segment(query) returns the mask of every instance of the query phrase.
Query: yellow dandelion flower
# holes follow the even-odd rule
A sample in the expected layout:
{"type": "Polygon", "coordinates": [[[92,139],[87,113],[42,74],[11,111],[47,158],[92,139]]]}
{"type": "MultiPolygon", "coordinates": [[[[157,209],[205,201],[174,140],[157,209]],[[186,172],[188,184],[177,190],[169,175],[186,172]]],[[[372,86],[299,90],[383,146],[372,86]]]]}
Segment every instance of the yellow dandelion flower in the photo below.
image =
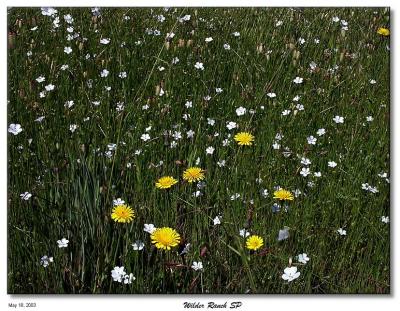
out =
{"type": "Polygon", "coordinates": [[[163,227],[155,230],[151,235],[151,243],[155,245],[158,249],[162,249],[169,250],[173,247],[177,246],[180,242],[180,237],[179,233],[175,230],[171,228],[167,227],[163,227]]]}
{"type": "Polygon", "coordinates": [[[281,201],[287,200],[292,201],[294,198],[293,194],[289,191],[282,189],[280,189],[274,192],[274,199],[283,200],[281,201]]]}
{"type": "Polygon", "coordinates": [[[190,167],[183,172],[183,179],[189,182],[190,183],[194,182],[199,181],[205,178],[204,172],[201,168],[197,167],[190,167]]]}
{"type": "Polygon", "coordinates": [[[247,132],[240,132],[234,136],[234,140],[240,145],[244,145],[248,146],[252,145],[253,140],[254,142],[254,137],[251,133],[247,132]]]}
{"type": "Polygon", "coordinates": [[[167,189],[171,187],[177,183],[178,181],[172,177],[170,176],[165,176],[160,178],[159,178],[155,184],[157,188],[162,189],[167,189]]]}
{"type": "Polygon", "coordinates": [[[260,236],[254,235],[252,235],[247,238],[246,245],[247,249],[252,250],[256,250],[260,248],[264,245],[263,240],[260,236]]]}
{"type": "Polygon", "coordinates": [[[386,28],[381,27],[381,29],[380,27],[377,31],[378,34],[385,36],[389,36],[390,34],[390,30],[386,28]]]}
{"type": "Polygon", "coordinates": [[[111,214],[111,218],[116,222],[124,223],[128,223],[132,221],[134,219],[135,215],[135,214],[134,210],[127,205],[123,204],[122,204],[114,207],[111,214]]]}

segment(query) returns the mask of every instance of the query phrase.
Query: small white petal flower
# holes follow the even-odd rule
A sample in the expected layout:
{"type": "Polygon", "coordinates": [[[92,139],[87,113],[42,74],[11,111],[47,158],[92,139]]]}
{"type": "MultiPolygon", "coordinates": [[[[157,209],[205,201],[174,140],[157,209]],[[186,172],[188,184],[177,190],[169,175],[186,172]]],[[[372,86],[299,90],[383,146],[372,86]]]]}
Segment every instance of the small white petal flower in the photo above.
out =
{"type": "Polygon", "coordinates": [[[228,122],[226,128],[227,126],[228,130],[231,130],[237,127],[237,123],[235,122],[234,122],[230,121],[232,122],[228,122]]]}
{"type": "Polygon", "coordinates": [[[145,142],[151,139],[149,134],[146,133],[141,135],[141,140],[143,140],[145,142]]]}
{"type": "Polygon", "coordinates": [[[286,281],[290,282],[294,280],[300,276],[300,272],[297,271],[297,267],[288,267],[284,269],[284,274],[282,275],[282,279],[286,280],[286,281]]]}
{"type": "Polygon", "coordinates": [[[245,229],[240,229],[239,231],[239,235],[243,237],[247,237],[250,236],[250,232],[249,232],[245,229]]]}
{"type": "Polygon", "coordinates": [[[67,22],[68,24],[72,24],[74,20],[72,16],[69,14],[63,16],[66,23],[67,22]]]}
{"type": "Polygon", "coordinates": [[[179,140],[182,139],[182,133],[178,131],[174,131],[174,134],[173,132],[172,136],[175,140],[179,140]]]}
{"type": "Polygon", "coordinates": [[[70,47],[65,47],[64,49],[64,53],[68,54],[72,53],[72,48],[70,47]]]}
{"type": "Polygon", "coordinates": [[[301,84],[303,82],[303,78],[299,77],[297,77],[292,81],[296,84],[301,84]]]}
{"type": "Polygon", "coordinates": [[[310,259],[306,253],[301,253],[303,254],[299,254],[297,257],[297,258],[300,263],[306,264],[310,259]]]}
{"type": "Polygon", "coordinates": [[[261,196],[264,198],[267,198],[269,194],[268,190],[266,189],[261,189],[260,194],[261,192],[261,196]]]}
{"type": "Polygon", "coordinates": [[[221,224],[221,218],[220,220],[221,216],[216,216],[213,220],[214,226],[217,225],[221,224]]]}
{"type": "Polygon", "coordinates": [[[388,222],[389,224],[389,216],[382,216],[381,219],[382,222],[387,224],[388,222]]]}
{"type": "Polygon", "coordinates": [[[170,39],[174,38],[175,34],[176,33],[170,32],[172,33],[167,33],[166,35],[166,39],[170,39]]]}
{"type": "Polygon", "coordinates": [[[341,123],[341,124],[344,123],[344,117],[338,116],[338,115],[334,117],[333,120],[334,122],[338,124],[341,123]]]}
{"type": "Polygon", "coordinates": [[[278,235],[278,241],[281,241],[286,239],[289,238],[289,229],[285,227],[284,229],[280,229],[278,235]]]}
{"type": "Polygon", "coordinates": [[[56,15],[58,11],[55,9],[51,7],[42,7],[41,10],[42,15],[47,16],[52,16],[56,15]]]}
{"type": "Polygon", "coordinates": [[[203,266],[202,262],[198,261],[200,262],[193,262],[192,266],[190,267],[194,270],[197,271],[201,271],[203,270],[203,266]]]}
{"type": "Polygon", "coordinates": [[[329,161],[328,164],[329,167],[333,168],[337,166],[337,163],[333,161],[329,161]]]}
{"type": "Polygon", "coordinates": [[[111,275],[114,281],[125,284],[131,284],[136,278],[132,275],[134,274],[130,273],[129,276],[124,269],[126,269],[122,266],[120,267],[116,266],[111,272],[111,275]]]}
{"type": "Polygon", "coordinates": [[[312,136],[307,137],[307,140],[308,144],[313,145],[315,145],[317,140],[317,138],[315,138],[315,137],[311,135],[312,136]]]}
{"type": "Polygon", "coordinates": [[[32,196],[32,194],[28,192],[23,192],[25,193],[20,194],[20,196],[22,200],[26,200],[26,201],[30,199],[32,196]]]}
{"type": "Polygon", "coordinates": [[[378,173],[378,176],[382,178],[387,178],[387,176],[388,176],[386,172],[381,172],[383,173],[378,173]]]}
{"type": "Polygon", "coordinates": [[[188,132],[187,130],[186,136],[187,134],[187,138],[193,138],[193,137],[195,133],[193,130],[189,130],[188,132]]]}
{"type": "Polygon", "coordinates": [[[66,101],[64,106],[67,108],[71,108],[74,104],[74,101],[70,100],[71,101],[66,101]]]}
{"type": "Polygon", "coordinates": [[[133,250],[138,251],[143,250],[144,247],[144,243],[142,241],[138,240],[136,241],[132,244],[133,250]]]}
{"type": "Polygon", "coordinates": [[[214,126],[215,122],[215,120],[210,118],[207,118],[207,121],[208,125],[214,126]]]}
{"type": "Polygon", "coordinates": [[[301,171],[300,170],[300,175],[302,175],[304,177],[308,176],[310,173],[310,169],[307,167],[303,167],[301,171]]]}
{"type": "Polygon", "coordinates": [[[102,38],[101,40],[100,38],[100,43],[104,45],[106,45],[110,43],[111,39],[109,38],[102,38]]]}
{"type": "Polygon", "coordinates": [[[219,160],[217,163],[218,166],[220,167],[224,167],[226,165],[226,161],[224,160],[219,160]]]}
{"type": "Polygon", "coordinates": [[[238,193],[234,193],[236,194],[231,195],[230,200],[233,201],[239,198],[240,198],[241,195],[238,193]]]}
{"type": "Polygon", "coordinates": [[[204,68],[203,63],[199,62],[195,62],[197,63],[193,66],[197,69],[200,70],[204,70],[204,68]]]}
{"type": "Polygon", "coordinates": [[[199,190],[196,191],[192,194],[194,198],[195,197],[199,197],[203,195],[201,191],[199,190]]]}
{"type": "Polygon", "coordinates": [[[277,141],[275,141],[272,146],[274,148],[272,149],[279,150],[281,146],[277,141]]]}
{"type": "Polygon", "coordinates": [[[100,74],[101,77],[107,77],[109,75],[109,71],[107,69],[103,69],[100,74]]]}
{"type": "Polygon", "coordinates": [[[122,282],[122,278],[123,274],[122,273],[124,269],[124,267],[119,268],[121,267],[116,266],[111,272],[111,275],[113,279],[113,281],[122,282]]]}
{"type": "Polygon", "coordinates": [[[343,228],[339,228],[337,231],[339,235],[343,236],[347,235],[346,229],[345,231],[343,228]]]}
{"type": "Polygon", "coordinates": [[[40,260],[40,264],[44,267],[47,267],[51,261],[52,263],[53,261],[53,257],[48,257],[47,255],[43,255],[45,256],[42,256],[40,260]]]}
{"type": "Polygon", "coordinates": [[[237,116],[241,116],[245,114],[246,112],[246,108],[242,107],[240,107],[236,109],[236,112],[237,116]]]}
{"type": "Polygon", "coordinates": [[[376,193],[380,192],[379,191],[377,188],[372,186],[367,183],[363,183],[362,185],[362,189],[370,192],[375,194],[376,193]]]}
{"type": "Polygon", "coordinates": [[[43,76],[39,76],[39,77],[35,79],[38,83],[41,83],[45,81],[45,77],[43,76]]]}
{"type": "Polygon", "coordinates": [[[206,148],[206,154],[210,154],[211,155],[214,153],[215,149],[214,147],[210,146],[206,148]]]}
{"type": "Polygon", "coordinates": [[[317,65],[313,60],[309,65],[311,71],[314,71],[317,67],[317,65]]]}
{"type": "Polygon", "coordinates": [[[64,248],[68,247],[69,240],[68,240],[64,238],[61,238],[63,239],[57,241],[59,249],[60,248],[64,248]]]}
{"type": "Polygon", "coordinates": [[[152,234],[157,228],[153,225],[155,224],[144,224],[144,231],[150,234],[152,234]]]}
{"type": "Polygon", "coordinates": [[[294,192],[294,195],[296,198],[299,197],[302,192],[298,189],[297,188],[294,192]]]}
{"type": "Polygon", "coordinates": [[[161,23],[165,21],[166,18],[161,14],[156,16],[159,23],[160,21],[161,23]]]}
{"type": "MultiPolygon", "coordinates": [[[[115,199],[113,201],[113,205],[116,206],[125,204],[125,201],[120,198],[115,199]]],[[[111,149],[110,148],[108,149],[113,150],[116,148],[111,149]]],[[[114,143],[113,145],[115,145],[114,143]]]]}
{"type": "Polygon", "coordinates": [[[191,19],[191,15],[185,15],[184,17],[180,18],[178,18],[179,22],[184,23],[182,22],[189,21],[191,19]]]}
{"type": "Polygon", "coordinates": [[[9,125],[8,132],[14,135],[18,135],[23,130],[20,124],[13,124],[13,123],[9,125]]]}
{"type": "Polygon", "coordinates": [[[123,277],[123,283],[126,284],[131,284],[132,282],[133,281],[137,279],[134,277],[132,273],[131,272],[128,276],[126,273],[123,277]]]}
{"type": "Polygon", "coordinates": [[[78,127],[79,126],[75,124],[71,124],[69,128],[69,129],[73,134],[75,132],[78,127]]]}
{"type": "Polygon", "coordinates": [[[47,85],[45,87],[46,91],[51,91],[55,89],[55,86],[52,84],[47,85]]]}
{"type": "Polygon", "coordinates": [[[122,73],[121,71],[118,75],[119,78],[124,79],[127,77],[127,74],[124,70],[122,73]]]}
{"type": "Polygon", "coordinates": [[[311,162],[308,158],[302,157],[301,160],[301,164],[306,165],[306,166],[311,164],[311,162]]]}

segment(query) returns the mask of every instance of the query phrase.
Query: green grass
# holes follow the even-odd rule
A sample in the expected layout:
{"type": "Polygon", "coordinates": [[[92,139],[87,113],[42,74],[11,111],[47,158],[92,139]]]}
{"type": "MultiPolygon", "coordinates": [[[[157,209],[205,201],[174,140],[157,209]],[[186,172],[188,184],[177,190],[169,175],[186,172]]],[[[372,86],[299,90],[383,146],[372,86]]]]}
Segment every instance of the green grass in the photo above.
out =
{"type": "Polygon", "coordinates": [[[9,10],[8,87],[8,123],[20,123],[24,131],[17,135],[8,134],[8,293],[21,293],[390,293],[390,226],[380,221],[382,216],[390,216],[389,185],[378,173],[389,172],[389,38],[375,33],[379,27],[389,28],[389,10],[384,8],[311,9],[265,8],[179,8],[175,9],[103,8],[99,18],[93,18],[89,8],[59,8],[60,27],[52,32],[52,18],[41,14],[40,8],[13,8],[9,10]],[[145,223],[175,228],[192,248],[185,256],[155,249],[143,227],[145,223]],[[182,182],[182,174],[186,167],[194,165],[199,156],[201,168],[206,170],[205,186],[200,197],[192,197],[197,185],[182,182]],[[273,193],[276,186],[303,192],[289,206],[289,211],[272,212],[273,193]],[[129,224],[116,223],[111,219],[112,199],[123,198],[136,212],[136,218],[129,224]],[[245,247],[245,240],[237,233],[244,227],[263,238],[268,251],[251,253],[245,247]],[[111,270],[116,266],[123,266],[137,278],[129,286],[112,281],[111,270]],[[234,134],[244,129],[256,137],[251,147],[239,147],[232,139],[234,134]],[[179,183],[168,190],[155,189],[155,181],[164,174],[179,178],[179,183]],[[280,278],[291,259],[301,276],[289,283],[280,278]],[[321,178],[300,176],[302,156],[311,159],[310,171],[323,173],[321,178]],[[65,14],[72,14],[74,31],[81,35],[67,42],[65,14]],[[163,131],[181,131],[183,137],[175,148],[169,147],[173,139],[163,131]],[[283,241],[277,240],[279,230],[289,226],[290,237],[283,241]],[[340,23],[331,21],[335,15],[347,21],[349,30],[342,32],[340,23]],[[55,261],[45,268],[39,264],[43,255],[53,256],[55,261]],[[272,148],[276,133],[283,133],[280,151],[272,148]],[[311,258],[306,265],[299,264],[295,256],[304,252],[311,258]],[[118,145],[111,158],[103,156],[110,142],[118,145]],[[145,243],[144,251],[134,251],[131,244],[138,239],[145,243]],[[379,192],[374,194],[361,189],[363,182],[377,187],[379,192]],[[191,270],[192,261],[203,261],[204,272],[191,270]],[[139,138],[151,124],[151,140],[144,142],[139,138]],[[68,248],[58,248],[56,241],[64,237],[70,240],[68,248]],[[49,82],[56,86],[41,99],[39,94],[49,82]],[[297,94],[305,110],[294,113],[297,94]],[[161,36],[146,35],[145,28],[160,30],[161,36]],[[169,46],[164,45],[167,32],[176,33],[169,46]],[[248,112],[239,118],[234,111],[241,105],[248,112]],[[239,129],[227,130],[227,121],[238,122],[239,129]],[[26,190],[34,195],[27,202],[19,197],[26,190]],[[310,134],[318,138],[316,146],[306,144],[310,134]],[[345,117],[344,124],[335,124],[332,119],[336,115],[345,117]],[[191,20],[180,24],[176,18],[191,14],[191,20]],[[100,71],[106,67],[110,72],[108,78],[100,78],[100,71]],[[213,226],[213,218],[222,214],[221,225],[213,226]],[[99,38],[112,38],[109,45],[100,45],[99,38]],[[63,107],[66,100],[74,100],[74,106],[70,109],[63,107]],[[122,113],[115,110],[117,102],[125,102],[122,113]],[[224,147],[221,142],[231,133],[231,143],[224,147]],[[156,89],[160,84],[166,93],[157,97],[156,89]],[[205,155],[208,145],[215,148],[214,155],[205,155]],[[319,128],[326,128],[326,134],[320,137],[315,134],[319,128]],[[186,138],[186,130],[196,131],[193,139],[186,138]],[[291,82],[297,76],[304,78],[302,85],[291,82]],[[161,24],[155,16],[162,13],[167,19],[161,24]],[[204,63],[204,71],[194,68],[197,61],[204,63]],[[311,73],[309,65],[313,60],[319,67],[311,73]],[[341,227],[348,231],[345,237],[335,231],[341,227]],[[72,134],[69,129],[70,123],[80,126],[72,134]],[[328,168],[328,161],[338,162],[337,168],[328,168]],[[229,196],[240,193],[241,199],[231,201],[229,196]],[[118,77],[119,71],[127,71],[125,80],[118,77]],[[41,75],[47,80],[40,84],[34,80],[41,75]],[[216,165],[221,158],[226,160],[226,167],[216,165]],[[188,99],[194,103],[189,110],[184,105],[188,99]],[[215,119],[215,126],[207,125],[207,118],[215,119]],[[63,51],[69,45],[73,51],[69,56],[63,51]],[[283,153],[285,146],[292,152],[287,158],[283,153]],[[270,194],[265,198],[259,194],[265,188],[270,194]],[[281,116],[284,109],[291,109],[291,115],[281,116]],[[277,98],[268,98],[267,92],[276,92],[277,98]],[[175,65],[170,64],[175,56],[181,61],[175,65]],[[70,65],[66,71],[59,70],[64,63],[70,65]],[[183,113],[190,113],[190,120],[183,120],[183,113]],[[213,37],[213,42],[205,43],[205,37],[213,37]],[[224,89],[220,95],[214,91],[217,87],[224,89]],[[46,116],[42,122],[34,122],[40,116],[46,116]],[[230,51],[223,48],[225,43],[230,43],[230,51]],[[337,65],[338,69],[332,73],[328,70],[337,65]],[[185,40],[184,46],[179,46],[179,39],[185,40]],[[375,119],[366,123],[367,115],[375,119]],[[307,41],[301,46],[299,37],[307,41]],[[100,106],[91,105],[98,99],[100,106]],[[210,102],[202,98],[211,95],[210,102]],[[241,37],[232,36],[237,30],[241,37]]]}

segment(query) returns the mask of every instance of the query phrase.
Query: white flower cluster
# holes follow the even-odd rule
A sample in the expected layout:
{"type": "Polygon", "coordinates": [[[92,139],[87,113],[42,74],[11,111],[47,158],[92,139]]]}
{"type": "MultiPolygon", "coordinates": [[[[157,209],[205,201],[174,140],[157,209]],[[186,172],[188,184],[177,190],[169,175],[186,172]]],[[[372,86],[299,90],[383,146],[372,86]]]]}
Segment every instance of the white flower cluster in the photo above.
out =
{"type": "Polygon", "coordinates": [[[122,265],[121,267],[117,266],[111,271],[111,275],[113,279],[113,281],[125,284],[131,284],[136,278],[132,275],[134,274],[130,273],[129,276],[126,272],[124,267],[122,265]]]}

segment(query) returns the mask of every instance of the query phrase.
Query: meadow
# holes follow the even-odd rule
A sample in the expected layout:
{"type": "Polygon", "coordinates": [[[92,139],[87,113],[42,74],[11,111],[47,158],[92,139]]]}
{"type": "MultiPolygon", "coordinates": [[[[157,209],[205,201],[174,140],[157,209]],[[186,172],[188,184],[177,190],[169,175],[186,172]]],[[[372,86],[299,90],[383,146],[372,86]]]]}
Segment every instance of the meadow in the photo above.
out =
{"type": "Polygon", "coordinates": [[[382,8],[65,8],[8,8],[8,21],[8,293],[13,294],[347,294],[353,293],[390,294],[390,9],[382,8]]]}

